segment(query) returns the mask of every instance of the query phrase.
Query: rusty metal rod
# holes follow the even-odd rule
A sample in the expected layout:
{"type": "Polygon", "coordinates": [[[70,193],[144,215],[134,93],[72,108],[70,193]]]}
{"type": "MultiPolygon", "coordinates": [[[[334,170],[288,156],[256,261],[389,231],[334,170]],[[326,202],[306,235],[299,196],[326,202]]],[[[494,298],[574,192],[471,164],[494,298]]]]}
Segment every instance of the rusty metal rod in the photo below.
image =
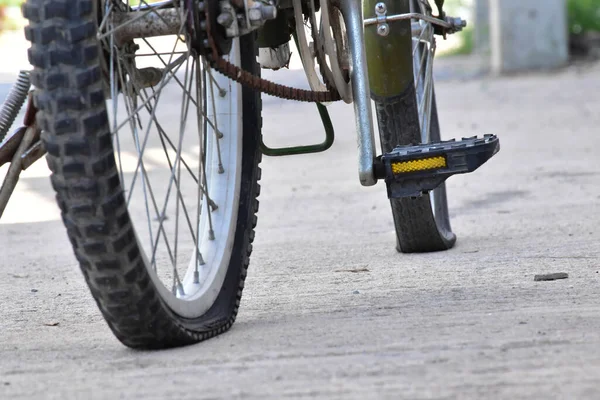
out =
{"type": "Polygon", "coordinates": [[[27,128],[24,126],[22,126],[17,129],[0,144],[0,166],[11,162],[12,159],[19,146],[22,141],[27,128]]]}
{"type": "Polygon", "coordinates": [[[173,35],[179,34],[182,24],[180,9],[157,9],[159,10],[128,12],[116,12],[111,15],[111,21],[112,25],[107,32],[102,33],[101,37],[107,36],[112,32],[118,45],[137,38],[143,38],[156,36],[173,35]]]}
{"type": "Polygon", "coordinates": [[[21,156],[22,170],[26,170],[28,168],[34,163],[41,158],[46,154],[46,150],[41,140],[38,140],[21,156]]]}
{"type": "Polygon", "coordinates": [[[24,137],[13,157],[1,188],[0,189],[0,217],[1,217],[18,181],[22,168],[22,163],[21,156],[31,145],[34,139],[37,135],[37,127],[34,125],[27,128],[24,137]]]}

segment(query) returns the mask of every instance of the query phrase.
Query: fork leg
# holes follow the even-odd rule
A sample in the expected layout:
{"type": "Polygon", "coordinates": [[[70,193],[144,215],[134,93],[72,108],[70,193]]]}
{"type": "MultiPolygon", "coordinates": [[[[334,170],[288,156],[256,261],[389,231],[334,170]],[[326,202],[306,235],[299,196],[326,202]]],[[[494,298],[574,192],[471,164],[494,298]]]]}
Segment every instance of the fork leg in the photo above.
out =
{"type": "Polygon", "coordinates": [[[350,73],[354,102],[354,107],[358,139],[359,177],[360,183],[364,186],[374,186],[377,181],[374,174],[374,161],[376,156],[373,125],[373,119],[371,107],[369,82],[364,41],[362,7],[361,0],[341,0],[341,8],[348,35],[348,42],[351,58],[351,69],[350,73]]]}

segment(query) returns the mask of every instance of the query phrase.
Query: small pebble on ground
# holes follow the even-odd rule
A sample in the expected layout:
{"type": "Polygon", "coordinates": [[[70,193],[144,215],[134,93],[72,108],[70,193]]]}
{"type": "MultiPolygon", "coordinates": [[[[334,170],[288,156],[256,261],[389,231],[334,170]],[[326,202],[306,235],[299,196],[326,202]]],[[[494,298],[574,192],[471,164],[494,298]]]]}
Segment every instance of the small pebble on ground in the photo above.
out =
{"type": "Polygon", "coordinates": [[[560,273],[541,274],[537,275],[534,276],[534,281],[550,281],[562,279],[566,279],[568,278],[568,274],[563,272],[558,272],[560,273]]]}

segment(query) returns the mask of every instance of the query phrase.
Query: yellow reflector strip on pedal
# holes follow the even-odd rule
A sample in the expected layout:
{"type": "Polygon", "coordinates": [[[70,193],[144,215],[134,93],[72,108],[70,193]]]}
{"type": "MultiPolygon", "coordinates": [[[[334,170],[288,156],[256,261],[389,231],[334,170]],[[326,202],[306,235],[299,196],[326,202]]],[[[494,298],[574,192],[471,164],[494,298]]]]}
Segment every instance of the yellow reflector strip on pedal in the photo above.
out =
{"type": "Polygon", "coordinates": [[[441,168],[447,167],[445,156],[439,156],[437,157],[433,157],[422,159],[413,160],[401,162],[396,162],[391,164],[392,170],[394,174],[406,173],[441,168]]]}

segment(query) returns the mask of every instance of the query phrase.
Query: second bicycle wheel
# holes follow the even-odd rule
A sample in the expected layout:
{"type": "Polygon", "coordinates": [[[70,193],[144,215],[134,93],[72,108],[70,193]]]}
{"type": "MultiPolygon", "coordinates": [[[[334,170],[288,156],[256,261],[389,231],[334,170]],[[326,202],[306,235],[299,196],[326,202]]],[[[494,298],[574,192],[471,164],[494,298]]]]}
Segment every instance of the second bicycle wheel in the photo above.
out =
{"type": "MultiPolygon", "coordinates": [[[[379,55],[384,61],[394,56],[394,66],[384,64],[382,67],[395,72],[394,82],[402,82],[403,86],[398,88],[398,92],[386,97],[374,95],[381,143],[383,153],[387,153],[397,146],[440,141],[440,129],[435,98],[432,72],[435,47],[434,29],[431,23],[420,20],[405,20],[391,23],[389,37],[382,40],[394,40],[400,51],[399,54],[390,54],[389,50],[367,45],[367,50],[371,52],[384,51],[379,55]]],[[[397,240],[397,250],[404,253],[447,250],[455,244],[456,237],[451,230],[447,202],[446,187],[443,183],[436,189],[417,198],[403,198],[390,200],[397,240]]],[[[420,0],[399,0],[387,6],[396,8],[387,12],[402,14],[413,12],[431,16],[431,8],[428,1],[420,0]]]]}
{"type": "MultiPolygon", "coordinates": [[[[198,32],[190,28],[189,14],[198,10],[180,9],[184,1],[160,2],[156,7],[146,2],[87,0],[28,0],[22,9],[30,24],[25,35],[33,43],[29,53],[40,121],[56,196],[67,232],[89,288],[110,328],[121,342],[133,348],[159,348],[186,345],[225,332],[235,320],[246,275],[258,208],[259,176],[260,95],[244,88],[212,70],[209,63],[194,46],[198,32]],[[153,38],[145,36],[136,22],[147,16],[165,18],[164,10],[170,10],[170,23],[177,18],[178,34],[153,38]]],[[[255,44],[253,35],[234,40],[227,60],[257,75],[255,44]]]]}

